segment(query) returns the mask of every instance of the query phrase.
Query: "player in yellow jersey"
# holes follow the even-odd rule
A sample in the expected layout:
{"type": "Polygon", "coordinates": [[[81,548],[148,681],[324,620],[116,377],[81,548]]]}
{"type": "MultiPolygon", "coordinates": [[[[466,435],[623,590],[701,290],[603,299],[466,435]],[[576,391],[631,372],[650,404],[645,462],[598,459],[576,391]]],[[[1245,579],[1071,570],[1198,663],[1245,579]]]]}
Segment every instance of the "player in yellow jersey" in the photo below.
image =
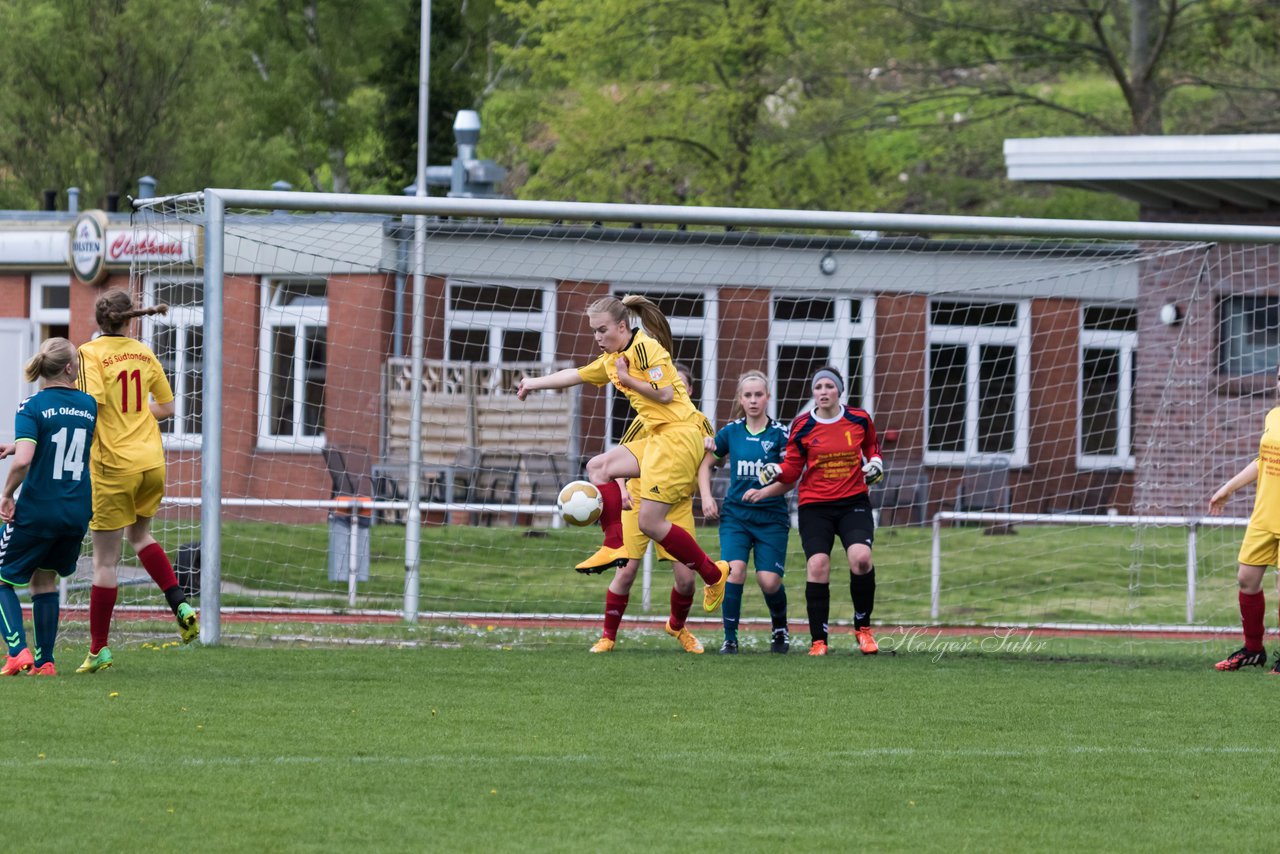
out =
{"type": "Polygon", "coordinates": [[[181,640],[187,644],[198,636],[197,616],[178,583],[169,558],[149,530],[164,493],[165,459],[158,421],[174,414],[174,395],[156,356],[146,345],[124,333],[133,317],[167,313],[167,305],[136,309],[128,292],[110,289],[96,300],[95,313],[101,335],[80,347],[80,387],[98,402],[98,422],[90,457],[93,488],[93,517],[91,523],[94,568],[90,604],[90,652],[77,672],[92,673],[112,665],[112,657],[107,642],[118,589],[117,566],[126,536],[144,568],[162,591],[177,620],[181,640]]]}
{"type": "MultiPolygon", "coordinates": [[[[602,636],[591,648],[592,653],[610,652],[614,649],[618,630],[629,601],[629,593],[650,540],[640,529],[638,519],[641,496],[639,480],[632,477],[624,485],[623,539],[628,559],[615,573],[607,587],[602,636]]],[[[670,615],[664,630],[677,640],[688,653],[701,654],[705,649],[685,625],[692,602],[697,575],[690,568],[678,562],[660,546],[657,550],[659,559],[672,562],[673,584],[670,596],[670,615]]],[[[691,534],[695,531],[691,496],[672,508],[668,520],[691,534]]],[[[629,425],[622,439],[622,445],[642,438],[648,431],[637,417],[629,425]]],[[[713,425],[699,412],[704,437],[714,436],[713,425]]],[[[676,365],[677,372],[687,389],[692,390],[689,374],[682,366],[676,365]]],[[[607,567],[579,569],[585,573],[603,572],[607,567]]]]}
{"type": "MultiPolygon", "coordinates": [[[[1238,558],[1238,599],[1245,645],[1215,665],[1218,671],[1235,671],[1244,667],[1265,665],[1267,656],[1263,645],[1265,602],[1263,580],[1267,567],[1280,565],[1280,407],[1274,407],[1266,415],[1257,457],[1218,489],[1210,498],[1209,515],[1220,515],[1231,493],[1251,483],[1257,482],[1253,511],[1244,535],[1238,558]]],[[[1280,675],[1280,656],[1270,673],[1280,675]]],[[[1276,386],[1280,391],[1280,374],[1276,386]]]]}
{"type": "Polygon", "coordinates": [[[619,445],[589,461],[587,476],[599,489],[605,506],[599,521],[604,531],[604,546],[576,568],[584,570],[625,564],[628,558],[621,525],[622,499],[618,478],[639,478],[641,499],[638,520],[641,531],[694,571],[705,581],[704,609],[710,613],[720,606],[729,564],[710,560],[691,534],[672,524],[667,513],[692,494],[704,450],[699,415],[672,363],[670,326],[658,306],[640,295],[627,295],[621,299],[607,297],[590,304],[586,314],[601,356],[584,367],[565,369],[546,376],[522,378],[516,395],[522,400],[533,390],[565,388],[584,383],[600,386],[611,384],[627,397],[648,432],[646,437],[619,445]],[[631,328],[633,314],[647,330],[631,328]]]}

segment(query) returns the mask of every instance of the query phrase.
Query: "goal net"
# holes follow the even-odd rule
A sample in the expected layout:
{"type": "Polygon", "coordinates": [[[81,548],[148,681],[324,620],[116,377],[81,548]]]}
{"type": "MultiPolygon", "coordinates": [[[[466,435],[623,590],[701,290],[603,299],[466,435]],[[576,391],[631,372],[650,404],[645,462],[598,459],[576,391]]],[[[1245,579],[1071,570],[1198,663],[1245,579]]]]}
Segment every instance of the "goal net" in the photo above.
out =
{"type": "MultiPolygon", "coordinates": [[[[848,402],[873,413],[889,477],[874,489],[877,626],[1014,626],[1202,632],[1236,627],[1235,556],[1253,490],[1241,490],[1221,519],[1204,519],[1209,494],[1255,455],[1280,349],[1274,234],[1254,228],[1252,243],[1162,238],[1156,226],[1113,224],[1019,232],[1006,221],[755,211],[225,192],[210,218],[204,194],[149,202],[134,215],[139,230],[196,234],[218,263],[140,261],[131,280],[142,301],[172,306],[141,330],[169,370],[179,403],[165,429],[169,458],[168,495],[159,525],[165,546],[181,556],[206,610],[206,640],[314,638],[380,642],[588,643],[597,636],[610,574],[580,576],[572,567],[599,546],[600,530],[565,527],[553,507],[560,486],[582,476],[588,458],[616,445],[633,415],[621,395],[587,385],[516,399],[519,379],[586,363],[597,355],[583,311],[599,296],[638,293],[655,301],[670,321],[676,360],[689,370],[693,400],[718,428],[730,420],[738,376],[754,368],[770,377],[770,414],[786,424],[809,404],[813,372],[831,365],[846,379],[848,402]]],[[[662,645],[673,572],[650,553],[631,590],[621,637],[662,645]]],[[[805,558],[793,529],[784,576],[794,632],[803,635],[805,558]]],[[[832,623],[852,620],[840,546],[832,562],[832,623]]],[[[761,594],[749,573],[743,605],[744,629],[768,625],[761,594]]],[[[718,532],[695,501],[698,542],[718,558],[718,532]]],[[[717,619],[704,620],[698,605],[691,626],[709,645],[720,639],[717,619]]],[[[719,469],[712,488],[722,498],[730,474],[719,469]]],[[[142,586],[126,597],[155,598],[142,586]]]]}

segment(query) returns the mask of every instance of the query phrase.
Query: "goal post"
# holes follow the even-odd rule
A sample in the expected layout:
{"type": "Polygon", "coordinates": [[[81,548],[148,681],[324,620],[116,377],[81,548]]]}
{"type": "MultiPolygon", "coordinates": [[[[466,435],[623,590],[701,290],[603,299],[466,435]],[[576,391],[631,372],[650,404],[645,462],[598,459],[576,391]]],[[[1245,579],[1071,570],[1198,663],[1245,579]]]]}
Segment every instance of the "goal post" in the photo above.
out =
{"type": "MultiPolygon", "coordinates": [[[[564,642],[559,625],[578,637],[600,617],[605,586],[570,571],[595,535],[558,525],[551,487],[580,476],[586,458],[618,441],[627,413],[613,394],[589,388],[518,403],[512,393],[520,375],[586,363],[594,355],[581,313],[596,296],[637,292],[653,297],[671,320],[680,360],[693,364],[693,399],[718,427],[728,422],[737,375],[755,367],[769,374],[773,415],[786,424],[803,407],[812,370],[833,363],[848,380],[849,402],[869,409],[881,432],[892,478],[872,493],[882,525],[875,546],[881,584],[875,618],[889,623],[1211,628],[1235,622],[1222,597],[1250,492],[1232,500],[1226,521],[1191,529],[1192,557],[1168,519],[1195,519],[1209,492],[1249,460],[1267,408],[1257,402],[1280,352],[1280,306],[1269,291],[1280,227],[1107,222],[305,193],[214,189],[135,203],[138,229],[202,228],[201,266],[135,261],[134,286],[155,295],[167,281],[200,282],[201,365],[177,384],[200,415],[167,440],[191,454],[167,505],[200,542],[202,642],[224,641],[223,616],[269,623],[331,619],[353,637],[394,624],[418,638],[445,639],[492,624],[519,641],[564,642]]],[[[803,620],[803,559],[794,530],[787,570],[793,620],[803,620]]],[[[717,558],[715,526],[698,515],[698,540],[717,558]]],[[[645,613],[634,594],[628,616],[661,624],[663,605],[645,613]]],[[[840,586],[833,571],[833,618],[842,619],[840,586]]]]}

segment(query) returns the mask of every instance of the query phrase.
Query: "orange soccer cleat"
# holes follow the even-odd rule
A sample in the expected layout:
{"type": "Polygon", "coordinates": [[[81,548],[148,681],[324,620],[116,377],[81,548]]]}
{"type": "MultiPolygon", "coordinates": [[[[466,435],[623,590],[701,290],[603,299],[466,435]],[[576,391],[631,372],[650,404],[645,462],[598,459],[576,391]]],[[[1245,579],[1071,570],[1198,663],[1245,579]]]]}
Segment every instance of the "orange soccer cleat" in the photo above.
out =
{"type": "Polygon", "coordinates": [[[863,627],[855,630],[855,636],[861,653],[865,655],[872,655],[878,653],[878,645],[869,627],[863,627]]]}
{"type": "Polygon", "coordinates": [[[57,675],[54,663],[50,661],[43,664],[35,668],[31,671],[31,675],[36,676],[55,676],[57,675]]]}
{"type": "Polygon", "coordinates": [[[4,664],[0,669],[0,676],[7,676],[16,675],[20,673],[29,673],[34,667],[34,658],[29,648],[24,648],[15,656],[6,656],[6,660],[4,664]]]}
{"type": "Polygon", "coordinates": [[[808,654],[810,656],[824,656],[828,654],[828,646],[826,641],[822,640],[816,640],[811,643],[808,654]]]}
{"type": "Polygon", "coordinates": [[[1261,650],[1254,652],[1243,647],[1234,652],[1225,659],[1215,664],[1215,668],[1219,671],[1234,671],[1251,666],[1264,666],[1267,658],[1265,650],[1261,650]]]}
{"type": "Polygon", "coordinates": [[[613,651],[615,647],[615,640],[606,637],[602,637],[588,650],[592,653],[607,653],[613,651]]]}

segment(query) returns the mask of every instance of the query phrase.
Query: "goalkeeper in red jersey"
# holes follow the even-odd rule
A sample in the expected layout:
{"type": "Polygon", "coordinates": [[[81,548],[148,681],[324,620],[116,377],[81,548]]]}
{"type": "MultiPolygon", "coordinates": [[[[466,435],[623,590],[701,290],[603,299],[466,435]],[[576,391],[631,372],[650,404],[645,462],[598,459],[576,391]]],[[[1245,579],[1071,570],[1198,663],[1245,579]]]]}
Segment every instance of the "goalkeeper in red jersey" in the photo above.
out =
{"type": "MultiPolygon", "coordinates": [[[[1270,409],[1265,418],[1258,456],[1218,489],[1210,498],[1209,515],[1220,515],[1230,494],[1251,483],[1257,482],[1253,511],[1244,535],[1238,557],[1238,599],[1245,645],[1215,665],[1218,671],[1235,671],[1244,667],[1265,665],[1267,657],[1263,643],[1265,603],[1263,580],[1267,567],[1280,565],[1280,406],[1270,409]]],[[[1280,674],[1280,656],[1269,673],[1280,674]]],[[[1276,385],[1280,391],[1280,375],[1276,385]]]]}
{"type": "Polygon", "coordinates": [[[759,476],[764,488],[748,490],[742,498],[749,503],[784,494],[798,480],[799,530],[807,561],[806,599],[811,635],[810,655],[827,655],[831,557],[835,538],[838,533],[848,558],[856,640],[862,654],[875,654],[879,648],[869,626],[874,603],[875,579],[872,551],[874,524],[867,486],[883,479],[884,469],[872,417],[864,410],[841,403],[845,383],[833,368],[817,370],[811,384],[814,408],[793,420],[782,462],[765,464],[759,476]]]}

